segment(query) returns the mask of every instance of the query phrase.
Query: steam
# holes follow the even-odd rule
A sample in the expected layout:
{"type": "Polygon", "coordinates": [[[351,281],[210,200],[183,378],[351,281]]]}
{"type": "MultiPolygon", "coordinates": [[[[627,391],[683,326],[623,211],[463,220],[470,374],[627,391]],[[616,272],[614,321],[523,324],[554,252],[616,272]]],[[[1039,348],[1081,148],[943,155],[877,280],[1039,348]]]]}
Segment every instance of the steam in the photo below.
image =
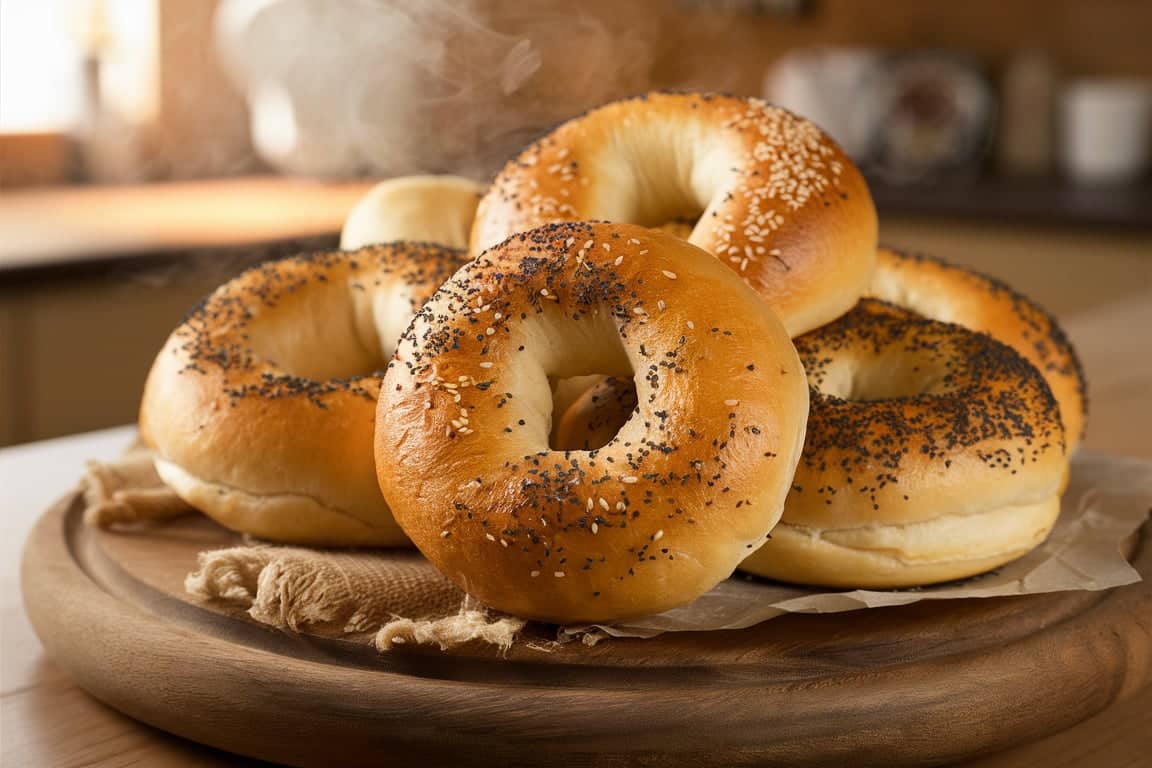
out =
{"type": "Polygon", "coordinates": [[[529,3],[470,0],[432,0],[419,3],[401,0],[223,0],[217,18],[217,36],[226,66],[243,87],[251,103],[253,141],[266,160],[288,172],[321,175],[451,173],[486,179],[530,140],[560,122],[591,107],[650,87],[654,43],[659,31],[647,3],[607,2],[599,15],[558,0],[529,3]]]}

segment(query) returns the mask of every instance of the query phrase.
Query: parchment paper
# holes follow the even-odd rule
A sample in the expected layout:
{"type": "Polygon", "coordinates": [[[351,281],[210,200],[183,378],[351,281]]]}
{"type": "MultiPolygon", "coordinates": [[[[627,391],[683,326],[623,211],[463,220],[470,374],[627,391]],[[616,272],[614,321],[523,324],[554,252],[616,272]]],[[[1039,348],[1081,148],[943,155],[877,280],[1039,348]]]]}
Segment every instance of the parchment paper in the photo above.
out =
{"type": "Polygon", "coordinates": [[[829,613],[914,603],[923,600],[939,600],[1033,594],[1072,590],[1102,590],[1142,580],[1123,554],[1124,543],[1148,518],[1152,505],[1152,462],[1088,454],[1074,457],[1069,485],[1063,497],[1060,517],[1048,539],[1033,552],[988,574],[935,586],[904,590],[869,590],[835,591],[787,586],[777,583],[734,576],[690,604],[657,615],[613,625],[570,626],[561,629],[561,637],[591,636],[602,633],[617,637],[651,637],[663,632],[741,629],[786,613],[829,613]]]}

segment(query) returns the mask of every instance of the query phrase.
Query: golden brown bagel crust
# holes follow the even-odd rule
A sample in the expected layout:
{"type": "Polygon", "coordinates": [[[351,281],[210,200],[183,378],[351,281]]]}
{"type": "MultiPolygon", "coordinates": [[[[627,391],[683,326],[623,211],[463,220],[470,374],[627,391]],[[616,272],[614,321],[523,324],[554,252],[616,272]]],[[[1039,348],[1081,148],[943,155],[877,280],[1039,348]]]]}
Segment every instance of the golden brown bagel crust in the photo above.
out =
{"type": "Polygon", "coordinates": [[[969,576],[1017,557],[1038,544],[1051,529],[1067,464],[1058,406],[1041,374],[1010,347],[959,326],[925,319],[908,311],[869,298],[836,322],[795,340],[813,390],[807,438],[782,521],[792,527],[787,534],[776,537],[741,564],[742,570],[776,579],[855,587],[902,587],[969,576]],[[826,557],[802,571],[793,571],[801,545],[807,559],[826,557]],[[815,547],[813,538],[835,546],[815,547]]]}
{"type": "Polygon", "coordinates": [[[392,244],[353,251],[297,257],[262,265],[225,284],[193,310],[173,333],[154,362],[146,384],[140,415],[141,434],[155,453],[159,474],[187,501],[226,527],[272,540],[319,545],[402,545],[408,542],[392,518],[376,483],[372,440],[379,383],[370,373],[383,368],[407,322],[427,297],[465,260],[463,252],[426,244],[392,244]]]}
{"type": "Polygon", "coordinates": [[[759,100],[707,94],[656,93],[610,104],[563,124],[508,164],[481,201],[470,242],[474,254],[512,235],[549,222],[598,219],[658,226],[679,219],[700,217],[688,239],[733,268],[769,302],[793,337],[826,323],[850,309],[866,289],[874,264],[878,219],[863,176],[836,144],[813,123],[759,100]]]}
{"type": "Polygon", "coordinates": [[[1070,453],[1083,437],[1087,407],[1086,381],[1081,363],[1072,345],[1054,317],[1041,307],[999,280],[928,256],[882,247],[878,253],[877,267],[869,291],[869,295],[912,310],[929,318],[954,323],[985,333],[1012,347],[1041,371],[1058,402],[1070,453]]]}
{"type": "Polygon", "coordinates": [[[638,226],[580,222],[548,226],[513,237],[462,268],[420,311],[401,341],[382,386],[376,436],[379,483],[405,533],[442,572],[486,604],[520,616],[557,622],[604,621],[657,612],[690,601],[728,576],[744,555],[763,542],[780,513],[802,442],[808,397],[802,370],[783,326],[759,297],[713,257],[678,238],[638,226]],[[633,370],[641,407],[610,444],[596,451],[554,451],[548,445],[552,401],[548,380],[600,371],[628,377],[633,370]]]}

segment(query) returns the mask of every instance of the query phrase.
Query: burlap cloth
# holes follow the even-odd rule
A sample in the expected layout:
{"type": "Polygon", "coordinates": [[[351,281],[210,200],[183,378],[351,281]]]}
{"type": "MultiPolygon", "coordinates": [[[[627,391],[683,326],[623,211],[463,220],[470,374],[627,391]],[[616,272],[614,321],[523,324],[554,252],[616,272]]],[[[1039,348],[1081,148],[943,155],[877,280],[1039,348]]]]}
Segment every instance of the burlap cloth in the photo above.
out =
{"type": "MultiPolygon", "coordinates": [[[[474,602],[414,550],[326,550],[268,544],[246,539],[243,546],[199,553],[197,568],[184,580],[187,593],[200,600],[224,602],[244,607],[253,619],[285,630],[371,642],[382,652],[404,643],[435,644],[444,649],[476,640],[508,649],[526,621],[493,612],[474,602]]],[[[85,502],[84,521],[100,528],[153,522],[197,512],[162,483],[147,448],[137,442],[116,462],[88,462],[82,485],[85,502]]]]}
{"type": "MultiPolygon", "coordinates": [[[[253,619],[285,630],[369,642],[382,652],[404,643],[435,644],[444,649],[476,640],[509,649],[527,622],[495,612],[474,602],[414,550],[328,550],[274,545],[245,539],[241,546],[201,553],[185,582],[186,591],[196,600],[225,602],[245,609],[253,619]]],[[[993,573],[967,581],[914,590],[826,591],[732,578],[688,606],[624,624],[556,628],[557,641],[580,638],[589,645],[609,636],[650,637],[662,632],[742,628],[790,612],[831,612],[901,605],[925,599],[951,599],[1109,588],[1141,580],[1121,552],[1123,542],[1146,521],[1152,498],[1152,463],[1089,456],[1077,458],[1056,529],[1039,549],[993,573]]],[[[162,484],[147,450],[137,444],[115,463],[90,462],[83,482],[86,523],[100,527],[161,523],[166,518],[196,512],[162,484]]]]}

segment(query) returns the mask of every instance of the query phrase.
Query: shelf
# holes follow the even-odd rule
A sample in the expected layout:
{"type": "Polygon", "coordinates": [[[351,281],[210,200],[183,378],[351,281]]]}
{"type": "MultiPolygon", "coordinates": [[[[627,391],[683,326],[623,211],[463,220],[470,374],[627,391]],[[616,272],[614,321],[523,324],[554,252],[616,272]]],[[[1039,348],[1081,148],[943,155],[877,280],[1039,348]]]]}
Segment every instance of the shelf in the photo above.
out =
{"type": "Polygon", "coordinates": [[[1127,187],[1099,187],[1077,186],[1053,180],[1020,181],[989,178],[940,180],[936,182],[897,185],[871,180],[870,187],[881,215],[918,217],[924,216],[979,219],[995,223],[1024,223],[1066,226],[1120,227],[1128,229],[1152,229],[1152,184],[1147,182],[1127,187]]]}

